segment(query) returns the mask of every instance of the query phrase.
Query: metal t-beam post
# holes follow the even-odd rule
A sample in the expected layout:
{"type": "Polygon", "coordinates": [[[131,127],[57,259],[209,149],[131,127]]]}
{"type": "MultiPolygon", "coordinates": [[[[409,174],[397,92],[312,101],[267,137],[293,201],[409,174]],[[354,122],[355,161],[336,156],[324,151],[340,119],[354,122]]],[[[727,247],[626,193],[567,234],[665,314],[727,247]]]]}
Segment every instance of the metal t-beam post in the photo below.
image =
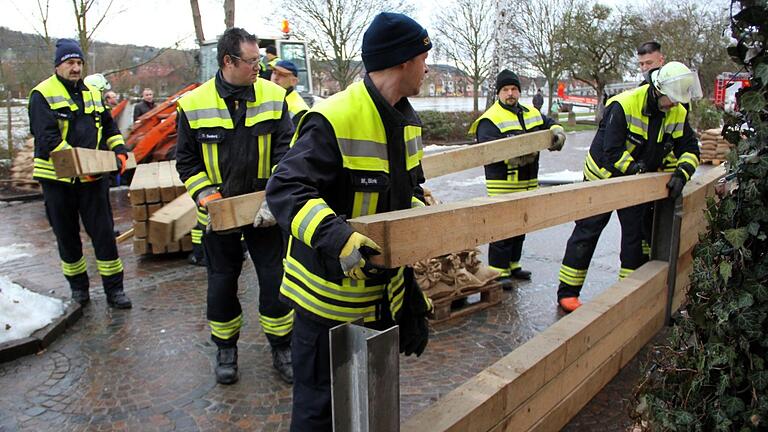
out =
{"type": "Polygon", "coordinates": [[[675,291],[676,283],[682,216],[682,198],[674,200],[669,198],[654,202],[654,217],[651,246],[651,259],[669,262],[667,281],[667,301],[665,315],[665,325],[671,325],[672,305],[675,291]]]}
{"type": "Polygon", "coordinates": [[[379,331],[363,327],[362,321],[340,325],[331,329],[329,337],[331,360],[331,378],[333,423],[335,432],[390,432],[399,430],[399,327],[395,326],[383,331],[379,331]]]}

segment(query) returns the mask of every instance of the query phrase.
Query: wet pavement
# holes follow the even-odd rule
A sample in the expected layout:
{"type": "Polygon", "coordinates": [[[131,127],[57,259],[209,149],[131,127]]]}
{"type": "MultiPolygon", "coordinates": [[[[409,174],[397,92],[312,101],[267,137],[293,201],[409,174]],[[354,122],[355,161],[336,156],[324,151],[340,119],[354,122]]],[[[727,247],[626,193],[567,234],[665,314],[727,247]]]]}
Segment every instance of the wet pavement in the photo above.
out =
{"type": "MultiPolygon", "coordinates": [[[[205,269],[188,265],[181,255],[135,257],[128,241],[118,247],[125,266],[126,290],[135,305],[131,311],[113,311],[106,306],[89,241],[84,238],[93,298],[81,319],[44,352],[0,365],[0,431],[31,430],[35,431],[120,430],[141,431],[250,430],[280,431],[289,429],[291,389],[273,372],[269,347],[258,323],[258,284],[250,261],[244,268],[240,283],[245,322],[240,341],[240,382],[231,386],[216,385],[213,374],[215,348],[210,339],[205,317],[205,269]]],[[[406,420],[561,318],[554,300],[560,261],[573,224],[569,223],[528,235],[524,248],[523,267],[533,272],[533,279],[503,293],[503,304],[433,328],[428,349],[420,358],[401,357],[401,418],[406,420]]],[[[0,245],[25,244],[33,256],[0,264],[0,275],[13,279],[25,278],[33,282],[32,290],[66,299],[70,295],[60,269],[54,237],[45,219],[42,201],[0,207],[0,245]]],[[[628,420],[620,400],[628,396],[632,381],[632,376],[615,381],[575,419],[569,430],[625,430],[628,420]]],[[[581,298],[588,301],[617,279],[619,230],[615,215],[601,238],[581,298]]],[[[430,181],[429,185],[440,200],[449,201],[484,195],[481,168],[430,181]]],[[[542,155],[542,172],[579,171],[593,132],[569,134],[566,151],[542,155]]],[[[130,229],[130,214],[125,189],[111,192],[117,230],[130,229]]]]}

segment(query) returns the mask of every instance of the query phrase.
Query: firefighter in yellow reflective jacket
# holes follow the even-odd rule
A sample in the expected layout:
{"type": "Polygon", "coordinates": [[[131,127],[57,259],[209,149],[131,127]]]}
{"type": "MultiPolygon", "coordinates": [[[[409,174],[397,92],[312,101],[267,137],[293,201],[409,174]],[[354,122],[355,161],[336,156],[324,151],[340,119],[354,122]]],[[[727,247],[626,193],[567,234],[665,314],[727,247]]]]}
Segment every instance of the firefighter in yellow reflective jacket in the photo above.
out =
{"type": "MultiPolygon", "coordinates": [[[[505,69],[500,72],[496,79],[497,101],[470,126],[469,134],[475,134],[478,143],[485,142],[547,129],[553,131],[553,139],[550,150],[561,150],[566,140],[565,130],[556,121],[544,115],[535,107],[520,102],[520,82],[518,76],[513,72],[505,69]]],[[[487,193],[491,196],[537,189],[538,185],[539,153],[535,153],[485,166],[487,193]]],[[[531,272],[522,269],[520,261],[525,234],[515,237],[493,242],[489,245],[489,266],[500,273],[499,281],[504,289],[511,289],[513,285],[510,278],[527,280],[531,278],[531,272]]]]}
{"type": "Polygon", "coordinates": [[[298,125],[303,116],[309,108],[305,101],[295,88],[298,82],[298,70],[293,62],[285,60],[281,60],[275,63],[271,77],[271,81],[283,87],[286,91],[286,102],[288,106],[289,115],[293,121],[294,125],[298,125]]]}
{"type": "MultiPolygon", "coordinates": [[[[294,129],[289,117],[284,99],[285,91],[273,83],[257,78],[259,57],[258,39],[241,28],[227,29],[218,42],[217,56],[220,69],[214,77],[179,100],[177,159],[177,170],[189,193],[197,203],[200,226],[208,226],[206,206],[214,200],[263,190],[274,167],[287,150],[294,129]]],[[[254,264],[259,283],[259,320],[272,349],[273,365],[285,382],[292,382],[290,347],[293,311],[278,298],[285,244],[284,237],[265,203],[259,211],[253,224],[226,232],[207,231],[202,237],[208,273],[207,316],[211,329],[212,338],[218,348],[215,374],[218,383],[229,384],[237,382],[237,344],[243,320],[241,305],[237,295],[238,279],[242,269],[243,253],[240,242],[243,237],[254,264]]]]}
{"type": "Polygon", "coordinates": [[[432,45],[426,30],[413,20],[403,14],[383,13],[376,16],[363,36],[362,57],[367,74],[362,81],[318,104],[304,116],[292,147],[279,164],[267,187],[267,199],[280,225],[291,234],[285,264],[285,272],[280,296],[292,304],[296,312],[293,339],[294,380],[291,431],[328,431],[332,430],[328,329],[341,323],[362,319],[366,326],[381,329],[400,324],[400,352],[421,354],[427,344],[428,334],[425,315],[432,306],[417,287],[410,268],[381,269],[370,266],[367,259],[380,248],[372,240],[352,230],[344,219],[424,205],[421,184],[424,180],[420,162],[422,156],[421,123],[406,97],[418,94],[427,69],[425,60],[432,45]]]}
{"type": "MultiPolygon", "coordinates": [[[[622,93],[608,100],[604,115],[586,158],[584,169],[584,180],[593,181],[618,176],[632,175],[663,170],[663,160],[671,151],[677,160],[676,168],[667,186],[670,198],[677,198],[699,164],[699,151],[696,139],[687,123],[687,113],[682,104],[689,103],[692,98],[702,97],[697,74],[678,62],[671,62],[650,73],[651,83],[622,93]]],[[[610,218],[610,212],[577,221],[573,232],[568,242],[559,275],[558,303],[568,313],[582,305],[578,297],[599,237],[610,218]]],[[[617,210],[622,232],[620,257],[621,265],[619,278],[625,277],[648,260],[641,247],[643,235],[642,223],[645,204],[617,210]]]]}
{"type": "Polygon", "coordinates": [[[55,73],[32,89],[29,100],[30,129],[35,139],[33,178],[39,181],[42,187],[47,217],[56,237],[63,271],[72,291],[72,299],[84,305],[89,302],[89,282],[80,236],[80,218],[87,233],[91,238],[108,305],[115,308],[129,308],[133,305],[123,291],[123,265],[118,255],[114,233],[113,219],[109,199],[109,176],[73,178],[61,178],[56,175],[50,155],[54,151],[75,147],[115,151],[116,165],[120,173],[124,172],[127,153],[123,138],[109,112],[103,105],[101,90],[86,86],[81,78],[83,62],[83,54],[77,42],[70,39],[60,39],[56,44],[55,73]]]}

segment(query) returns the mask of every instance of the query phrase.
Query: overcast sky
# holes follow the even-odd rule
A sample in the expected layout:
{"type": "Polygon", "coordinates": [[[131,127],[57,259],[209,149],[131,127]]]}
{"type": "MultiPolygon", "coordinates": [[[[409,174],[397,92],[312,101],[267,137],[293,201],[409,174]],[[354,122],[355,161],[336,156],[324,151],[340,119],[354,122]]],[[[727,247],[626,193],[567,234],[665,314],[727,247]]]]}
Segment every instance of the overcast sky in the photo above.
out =
{"type": "MultiPolygon", "coordinates": [[[[114,0],[107,19],[102,23],[94,35],[94,39],[110,43],[144,45],[164,47],[181,41],[183,49],[196,47],[190,2],[186,0],[114,0]]],[[[282,19],[291,17],[281,15],[278,1],[266,0],[236,0],[235,26],[243,27],[259,36],[279,34],[282,19]]],[[[33,34],[36,28],[41,31],[37,0],[0,0],[0,26],[33,34]]],[[[50,0],[49,33],[54,37],[75,37],[76,29],[71,0],[50,0]]],[[[205,37],[212,40],[224,30],[223,0],[199,0],[205,37]]],[[[433,0],[413,2],[418,5],[416,19],[426,26],[432,13],[433,0]]],[[[98,0],[96,6],[101,8],[92,17],[101,16],[107,0],[98,0]]]]}

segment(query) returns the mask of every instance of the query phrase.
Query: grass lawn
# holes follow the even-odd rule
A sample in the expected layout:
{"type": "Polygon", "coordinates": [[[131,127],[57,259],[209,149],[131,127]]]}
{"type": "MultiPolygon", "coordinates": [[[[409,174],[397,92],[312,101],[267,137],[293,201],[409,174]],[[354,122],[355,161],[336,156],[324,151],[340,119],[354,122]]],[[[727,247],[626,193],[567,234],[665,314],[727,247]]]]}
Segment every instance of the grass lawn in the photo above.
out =
{"type": "Polygon", "coordinates": [[[586,131],[595,130],[597,129],[597,125],[584,124],[577,124],[574,126],[570,126],[565,122],[561,123],[561,124],[566,132],[571,132],[586,131]]]}

